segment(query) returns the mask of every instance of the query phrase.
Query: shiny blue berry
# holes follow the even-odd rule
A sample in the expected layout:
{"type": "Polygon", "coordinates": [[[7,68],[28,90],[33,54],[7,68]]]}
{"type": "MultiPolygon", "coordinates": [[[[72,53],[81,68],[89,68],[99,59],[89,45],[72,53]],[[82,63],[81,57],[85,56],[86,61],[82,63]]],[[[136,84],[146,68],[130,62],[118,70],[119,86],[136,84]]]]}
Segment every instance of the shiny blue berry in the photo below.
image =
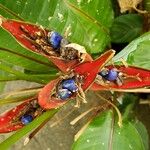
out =
{"type": "Polygon", "coordinates": [[[33,119],[32,115],[26,115],[28,114],[24,115],[21,117],[21,122],[25,125],[29,124],[33,119]]]}
{"type": "Polygon", "coordinates": [[[50,38],[49,37],[49,42],[52,44],[53,48],[59,48],[60,46],[61,41],[63,37],[58,33],[56,32],[52,32],[50,38]]]}
{"type": "Polygon", "coordinates": [[[115,81],[117,78],[118,77],[118,73],[116,69],[112,69],[108,70],[103,70],[98,74],[100,75],[106,79],[106,80],[111,81],[115,81]]]}
{"type": "Polygon", "coordinates": [[[65,100],[71,96],[73,94],[67,89],[59,89],[57,95],[58,93],[58,97],[63,100],[65,100]]]}
{"type": "Polygon", "coordinates": [[[61,86],[62,84],[62,88],[67,89],[72,92],[76,92],[78,89],[77,85],[76,84],[74,79],[69,79],[62,81],[61,86]]]}
{"type": "Polygon", "coordinates": [[[111,69],[107,72],[109,73],[106,75],[106,79],[110,81],[115,81],[116,80],[118,76],[118,71],[117,73],[116,69],[111,69]]]}

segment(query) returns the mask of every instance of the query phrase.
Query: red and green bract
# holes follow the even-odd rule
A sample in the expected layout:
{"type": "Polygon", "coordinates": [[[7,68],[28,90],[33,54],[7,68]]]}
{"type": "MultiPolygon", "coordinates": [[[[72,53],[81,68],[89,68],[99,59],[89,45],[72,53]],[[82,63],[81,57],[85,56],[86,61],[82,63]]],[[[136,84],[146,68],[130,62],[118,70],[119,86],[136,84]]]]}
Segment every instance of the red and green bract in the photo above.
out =
{"type": "MultiPolygon", "coordinates": [[[[84,79],[82,84],[82,88],[85,92],[87,90],[94,81],[97,75],[97,72],[113,57],[115,53],[113,50],[110,50],[108,51],[102,55],[97,59],[90,62],[85,62],[78,65],[74,67],[71,71],[72,72],[76,75],[82,76],[84,79]]],[[[58,78],[58,79],[52,81],[43,88],[39,94],[38,102],[41,107],[45,109],[57,108],[67,102],[65,101],[59,100],[54,98],[51,96],[51,92],[56,86],[61,79],[62,78],[58,78]]],[[[62,65],[58,66],[61,67],[61,66],[62,65]]]]}
{"type": "MultiPolygon", "coordinates": [[[[36,47],[31,41],[29,38],[26,38],[26,34],[21,30],[22,25],[31,35],[32,36],[36,35],[38,32],[42,32],[44,31],[47,35],[49,31],[50,32],[48,29],[44,29],[42,26],[42,28],[39,26],[32,24],[20,21],[13,20],[9,19],[5,19],[4,17],[0,16],[1,22],[1,27],[11,34],[18,42],[21,46],[23,46],[29,50],[37,53],[41,55],[43,55],[47,58],[52,62],[54,63],[54,65],[58,67],[60,71],[65,72],[69,70],[74,66],[79,63],[79,59],[78,61],[77,59],[68,61],[60,57],[53,56],[47,55],[42,52],[42,49],[41,51],[36,49],[36,47]],[[60,66],[61,64],[61,68],[60,66]]],[[[92,61],[92,58],[87,52],[85,58],[84,62],[85,61],[92,61]]]]}
{"type": "Polygon", "coordinates": [[[14,131],[19,129],[23,127],[24,125],[19,121],[17,121],[20,116],[19,114],[24,111],[29,103],[29,100],[26,101],[12,109],[5,113],[0,116],[0,133],[5,133],[14,131]]]}
{"type": "MultiPolygon", "coordinates": [[[[36,47],[26,38],[24,37],[26,36],[24,32],[22,31],[20,27],[22,26],[27,30],[28,30],[31,35],[33,35],[37,32],[41,32],[43,30],[40,27],[35,25],[24,22],[12,20],[10,19],[6,19],[1,16],[0,17],[1,21],[2,19],[1,27],[11,34],[11,35],[15,37],[18,42],[23,46],[35,52],[36,52],[36,47]]],[[[46,29],[45,31],[48,33],[48,32],[46,29]]]]}
{"type": "Polygon", "coordinates": [[[109,65],[111,66],[107,66],[104,68],[110,69],[115,68],[120,72],[126,75],[126,79],[124,79],[122,84],[123,85],[119,86],[113,82],[109,82],[106,86],[95,83],[91,86],[91,90],[97,91],[102,90],[106,90],[119,91],[124,90],[124,92],[127,90],[131,90],[131,91],[135,89],[141,88],[145,88],[150,86],[150,71],[145,69],[140,68],[132,66],[124,67],[126,66],[117,65],[113,66],[109,65]]]}

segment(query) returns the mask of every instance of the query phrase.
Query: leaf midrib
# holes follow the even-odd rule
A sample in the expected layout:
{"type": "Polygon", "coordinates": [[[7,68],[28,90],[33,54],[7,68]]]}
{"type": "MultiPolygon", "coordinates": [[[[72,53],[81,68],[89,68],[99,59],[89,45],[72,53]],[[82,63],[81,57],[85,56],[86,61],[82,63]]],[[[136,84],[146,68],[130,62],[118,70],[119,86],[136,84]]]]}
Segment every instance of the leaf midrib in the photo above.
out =
{"type": "Polygon", "coordinates": [[[72,10],[74,10],[78,12],[80,14],[85,17],[94,24],[96,25],[106,33],[107,33],[108,36],[109,34],[109,32],[107,28],[102,25],[102,23],[101,23],[97,20],[83,11],[71,3],[65,0],[63,0],[64,2],[68,7],[69,8],[72,10]]]}
{"type": "Polygon", "coordinates": [[[6,48],[0,47],[0,50],[9,52],[10,53],[14,54],[27,59],[30,60],[31,60],[38,63],[42,64],[50,68],[53,67],[54,67],[54,66],[48,63],[38,60],[37,59],[30,56],[27,56],[17,52],[17,53],[10,49],[6,48]]]}
{"type": "Polygon", "coordinates": [[[108,150],[112,150],[113,144],[112,145],[113,141],[114,129],[115,120],[114,116],[114,112],[112,110],[112,116],[111,125],[109,138],[108,149],[108,150]]]}

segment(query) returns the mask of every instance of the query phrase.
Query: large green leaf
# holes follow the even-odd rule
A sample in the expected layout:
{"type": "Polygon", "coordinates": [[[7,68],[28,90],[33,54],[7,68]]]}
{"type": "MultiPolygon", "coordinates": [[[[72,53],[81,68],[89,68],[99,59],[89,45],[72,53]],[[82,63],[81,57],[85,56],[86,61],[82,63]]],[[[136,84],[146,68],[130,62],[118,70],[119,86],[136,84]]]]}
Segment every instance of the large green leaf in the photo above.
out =
{"type": "Polygon", "coordinates": [[[133,65],[140,67],[147,68],[145,69],[150,69],[150,52],[149,54],[150,46],[150,32],[147,33],[138,38],[133,41],[119,53],[113,58],[114,63],[115,62],[119,62],[122,57],[128,64],[133,65]]]}
{"type": "Polygon", "coordinates": [[[122,15],[116,18],[115,19],[112,26],[110,31],[111,37],[111,41],[115,43],[124,43],[129,42],[136,38],[137,37],[142,33],[143,23],[142,16],[135,14],[128,14],[126,15],[122,15]]]}
{"type": "Polygon", "coordinates": [[[96,53],[104,50],[104,48],[108,45],[110,41],[109,32],[109,27],[111,26],[113,18],[113,12],[111,2],[111,0],[103,0],[99,1],[99,0],[90,1],[82,0],[78,1],[74,0],[48,0],[44,1],[38,0],[23,0],[25,1],[19,0],[1,0],[0,5],[1,13],[2,15],[10,17],[6,12],[13,12],[12,16],[16,17],[17,15],[27,21],[41,25],[48,28],[53,29],[63,34],[64,34],[67,29],[70,28],[70,34],[69,39],[74,42],[78,43],[85,46],[90,53],[96,53]]]}
{"type": "MultiPolygon", "coordinates": [[[[123,122],[122,128],[121,126],[120,128],[116,122],[113,112],[110,110],[111,111],[106,111],[99,115],[95,118],[84,132],[80,137],[74,144],[72,149],[75,150],[111,150],[109,149],[116,150],[132,150],[130,149],[139,150],[148,150],[148,142],[146,138],[146,143],[145,145],[145,139],[139,132],[139,127],[141,130],[145,127],[142,126],[142,128],[138,125],[138,130],[136,125],[139,124],[139,122],[138,121],[134,122],[129,121],[127,122],[123,122]]],[[[147,131],[146,134],[144,131],[143,134],[145,133],[145,135],[147,138],[147,131]]]]}
{"type": "Polygon", "coordinates": [[[150,149],[149,148],[149,144],[148,146],[149,140],[149,134],[148,136],[147,131],[145,127],[142,123],[143,122],[138,121],[137,123],[136,121],[134,125],[138,132],[141,137],[142,140],[143,138],[143,142],[145,149],[146,150],[150,149]]]}
{"type": "Polygon", "coordinates": [[[12,75],[14,75],[14,81],[17,77],[17,80],[25,80],[33,82],[41,83],[44,84],[50,81],[51,80],[56,78],[57,76],[58,75],[52,74],[39,74],[35,75],[37,74],[33,74],[29,75],[31,74],[26,74],[21,71],[18,70],[9,66],[3,65],[5,64],[0,63],[0,70],[2,70],[12,75]]]}

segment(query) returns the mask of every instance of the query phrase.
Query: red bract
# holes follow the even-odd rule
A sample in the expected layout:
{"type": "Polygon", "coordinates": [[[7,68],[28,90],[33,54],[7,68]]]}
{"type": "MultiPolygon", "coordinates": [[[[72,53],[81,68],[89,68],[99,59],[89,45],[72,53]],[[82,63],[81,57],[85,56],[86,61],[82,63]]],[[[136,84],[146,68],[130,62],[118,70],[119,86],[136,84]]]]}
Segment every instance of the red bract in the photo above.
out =
{"type": "Polygon", "coordinates": [[[23,127],[24,125],[20,122],[15,121],[16,119],[19,115],[19,113],[20,113],[25,109],[29,102],[27,101],[23,103],[14,108],[9,111],[5,113],[0,116],[0,133],[5,133],[9,132],[14,131],[23,127]]]}
{"type": "Polygon", "coordinates": [[[100,84],[100,81],[99,84],[95,82],[91,87],[91,90],[96,90],[94,91],[101,90],[105,90],[120,91],[125,90],[123,91],[129,90],[133,91],[130,89],[135,89],[144,87],[145,88],[150,86],[150,71],[145,69],[140,68],[132,66],[128,66],[128,67],[116,65],[114,66],[106,66],[105,68],[109,69],[116,68],[121,74],[125,76],[126,77],[122,78],[123,82],[122,80],[122,85],[120,85],[120,86],[115,83],[110,81],[111,82],[107,82],[105,85],[100,84]]]}
{"type": "Polygon", "coordinates": [[[12,109],[5,113],[0,116],[0,133],[5,133],[15,131],[23,127],[24,126],[26,125],[22,123],[21,118],[22,116],[30,114],[33,114],[33,119],[34,119],[42,113],[42,109],[38,106],[37,105],[37,100],[35,99],[31,99],[27,100],[21,104],[12,109]]]}
{"type": "MultiPolygon", "coordinates": [[[[93,83],[98,72],[114,55],[115,53],[115,51],[111,50],[109,50],[94,61],[82,63],[72,69],[70,73],[66,74],[69,76],[71,74],[73,74],[73,76],[80,77],[83,79],[81,85],[81,89],[82,87],[83,91],[87,90],[92,83],[93,83]]],[[[58,84],[62,79],[63,78],[59,78],[57,79],[52,81],[43,88],[39,94],[38,101],[39,105],[44,109],[46,109],[57,108],[67,102],[60,99],[56,98],[52,96],[53,92],[53,88],[54,90],[58,85],[58,84]]],[[[74,96],[70,98],[74,98],[74,96]]]]}
{"type": "Polygon", "coordinates": [[[0,16],[0,20],[1,18],[2,20],[1,26],[18,40],[18,42],[22,44],[22,46],[24,46],[33,51],[36,51],[36,49],[35,45],[32,44],[31,41],[26,38],[24,37],[26,37],[25,33],[21,30],[21,26],[22,26],[32,35],[33,35],[37,32],[39,32],[43,30],[39,27],[35,25],[19,21],[12,20],[3,18],[4,17],[0,16]]]}
{"type": "Polygon", "coordinates": [[[114,57],[115,52],[114,50],[110,50],[108,51],[103,54],[97,59],[93,61],[89,62],[87,62],[80,64],[73,69],[74,73],[81,76],[84,76],[84,83],[82,87],[84,90],[88,89],[88,88],[94,81],[97,75],[97,74],[101,69],[101,67],[102,69],[111,58],[112,60],[113,55],[114,57]]]}
{"type": "MultiPolygon", "coordinates": [[[[79,62],[78,60],[66,61],[64,61],[64,59],[56,57],[51,56],[50,59],[59,69],[61,71],[65,73],[67,72],[77,65],[79,62]]],[[[89,62],[93,61],[92,57],[87,53],[85,58],[84,62],[89,62]]]]}
{"type": "Polygon", "coordinates": [[[65,101],[63,101],[55,98],[51,95],[53,90],[58,83],[60,79],[59,78],[57,79],[52,81],[45,86],[39,94],[38,98],[38,102],[41,107],[45,109],[58,108],[58,107],[63,105],[63,104],[67,102],[65,101]]]}

